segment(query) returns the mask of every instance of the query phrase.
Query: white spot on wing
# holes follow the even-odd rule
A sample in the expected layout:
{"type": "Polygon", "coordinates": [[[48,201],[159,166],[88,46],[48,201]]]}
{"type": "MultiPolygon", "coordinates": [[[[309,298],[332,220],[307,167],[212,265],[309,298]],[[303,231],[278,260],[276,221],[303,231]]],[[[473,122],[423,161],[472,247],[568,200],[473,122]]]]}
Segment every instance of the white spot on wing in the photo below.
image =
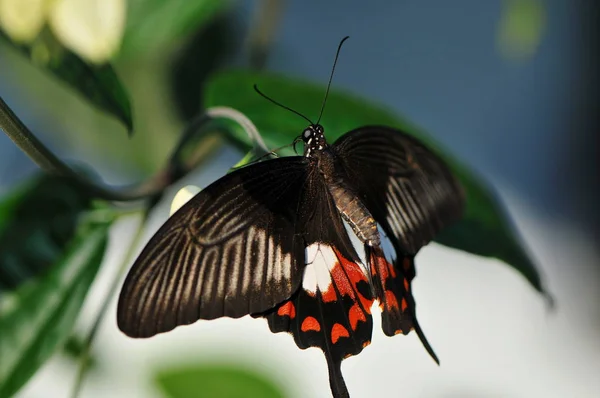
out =
{"type": "Polygon", "coordinates": [[[316,243],[306,247],[306,257],[307,265],[304,271],[303,284],[303,288],[307,291],[313,294],[316,294],[317,290],[323,292],[327,291],[332,282],[330,271],[336,264],[338,260],[332,248],[326,245],[316,243]]]}
{"type": "Polygon", "coordinates": [[[278,260],[281,264],[283,276],[284,281],[285,280],[290,280],[291,276],[292,259],[291,254],[287,253],[282,257],[281,256],[282,252],[281,250],[278,250],[278,259],[281,257],[282,260],[278,260]]]}

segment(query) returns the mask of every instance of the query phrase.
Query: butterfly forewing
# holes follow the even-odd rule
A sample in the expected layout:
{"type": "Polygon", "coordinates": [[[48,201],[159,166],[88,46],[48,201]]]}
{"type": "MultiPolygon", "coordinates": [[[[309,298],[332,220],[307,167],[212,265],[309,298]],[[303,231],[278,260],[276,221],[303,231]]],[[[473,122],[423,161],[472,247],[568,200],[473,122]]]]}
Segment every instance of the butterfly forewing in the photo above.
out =
{"type": "Polygon", "coordinates": [[[381,248],[377,246],[364,245],[375,297],[379,301],[382,312],[382,327],[385,335],[406,334],[414,330],[431,356],[439,362],[418,323],[411,288],[411,282],[415,275],[413,258],[420,248],[433,239],[438,232],[461,216],[464,204],[464,195],[461,187],[444,162],[417,140],[396,129],[378,126],[367,126],[352,131],[344,135],[334,143],[333,150],[348,179],[365,205],[389,238],[395,251],[395,259],[392,263],[386,259],[381,248]]]}
{"type": "Polygon", "coordinates": [[[460,185],[445,163],[417,140],[398,130],[381,126],[369,126],[356,129],[344,135],[333,144],[333,149],[349,179],[354,185],[366,206],[391,240],[395,248],[405,254],[414,255],[424,245],[431,241],[440,230],[461,216],[464,203],[464,195],[460,185]]]}
{"type": "Polygon", "coordinates": [[[236,171],[220,179],[199,193],[171,217],[158,231],[140,254],[127,277],[119,299],[117,319],[119,328],[131,337],[148,337],[200,319],[211,319],[223,316],[236,317],[267,310],[289,298],[297,289],[301,281],[305,246],[301,235],[295,233],[298,226],[298,211],[307,176],[307,161],[301,157],[287,157],[255,164],[236,171]]]}

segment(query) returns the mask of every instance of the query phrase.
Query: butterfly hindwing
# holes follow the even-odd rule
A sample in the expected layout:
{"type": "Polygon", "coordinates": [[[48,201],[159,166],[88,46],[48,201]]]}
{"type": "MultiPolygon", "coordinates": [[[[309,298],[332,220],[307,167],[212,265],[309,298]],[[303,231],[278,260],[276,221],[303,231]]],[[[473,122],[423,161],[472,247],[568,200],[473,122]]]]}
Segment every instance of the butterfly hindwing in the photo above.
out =
{"type": "Polygon", "coordinates": [[[349,396],[340,369],[342,359],[359,353],[370,343],[372,330],[371,308],[373,301],[372,292],[367,272],[352,245],[330,195],[324,186],[319,176],[313,174],[304,192],[305,201],[302,206],[304,240],[307,247],[305,256],[306,266],[301,286],[292,297],[272,310],[260,315],[266,317],[272,332],[290,332],[299,348],[317,347],[323,350],[328,363],[331,389],[335,397],[349,396]]]}
{"type": "Polygon", "coordinates": [[[459,183],[445,163],[416,139],[398,130],[382,126],[367,126],[353,130],[339,138],[332,146],[350,181],[352,181],[363,201],[375,219],[382,227],[396,249],[404,254],[414,255],[423,246],[433,239],[442,228],[457,220],[462,214],[464,203],[464,193],[459,183]]]}
{"type": "Polygon", "coordinates": [[[435,361],[439,363],[437,356],[422,331],[416,317],[415,301],[412,294],[411,283],[415,275],[414,260],[413,256],[399,256],[390,263],[380,247],[370,247],[365,244],[365,250],[370,270],[374,290],[382,312],[382,329],[387,336],[393,336],[401,333],[405,335],[414,329],[427,351],[435,361]]]}
{"type": "Polygon", "coordinates": [[[133,337],[148,337],[200,319],[211,319],[223,316],[236,317],[267,310],[289,298],[298,288],[301,283],[304,253],[304,241],[296,232],[302,188],[305,184],[308,170],[306,161],[301,157],[288,157],[257,163],[230,173],[209,186],[189,201],[164,224],[146,246],[137,259],[127,277],[119,299],[117,318],[119,329],[133,337]]]}

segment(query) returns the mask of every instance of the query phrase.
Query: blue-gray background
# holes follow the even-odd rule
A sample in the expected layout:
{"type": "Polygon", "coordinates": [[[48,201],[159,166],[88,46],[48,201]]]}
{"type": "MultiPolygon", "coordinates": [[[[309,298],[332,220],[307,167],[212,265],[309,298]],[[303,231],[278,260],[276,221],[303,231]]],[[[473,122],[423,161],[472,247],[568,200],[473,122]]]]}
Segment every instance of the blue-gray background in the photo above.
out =
{"type": "MultiPolygon", "coordinates": [[[[334,84],[385,104],[423,128],[485,176],[490,176],[511,186],[541,211],[552,217],[568,217],[590,229],[597,224],[598,115],[598,52],[597,29],[594,23],[597,10],[592,1],[545,0],[546,23],[541,42],[531,59],[517,61],[504,58],[498,49],[496,37],[503,4],[499,1],[377,1],[366,5],[361,1],[327,1],[303,0],[287,2],[267,64],[268,69],[321,82],[326,82],[337,42],[345,35],[352,36],[341,57],[334,84]]],[[[20,97],[19,84],[5,68],[0,67],[0,88],[4,97],[35,131],[41,131],[51,137],[55,128],[39,116],[45,102],[20,97]]],[[[2,159],[11,163],[10,173],[3,173],[2,185],[20,177],[31,164],[4,138],[0,138],[2,159]]],[[[250,23],[255,2],[242,2],[236,17],[244,28],[250,23]]]]}

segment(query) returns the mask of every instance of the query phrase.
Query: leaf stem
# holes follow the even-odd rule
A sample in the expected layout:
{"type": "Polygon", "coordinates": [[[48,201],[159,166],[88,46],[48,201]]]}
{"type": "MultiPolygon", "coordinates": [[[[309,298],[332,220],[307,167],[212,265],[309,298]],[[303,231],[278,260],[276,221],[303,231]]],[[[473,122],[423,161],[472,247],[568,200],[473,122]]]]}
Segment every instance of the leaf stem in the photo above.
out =
{"type": "MultiPolygon", "coordinates": [[[[132,201],[154,197],[160,194],[164,189],[196,167],[205,157],[207,151],[203,151],[203,156],[196,156],[189,162],[180,162],[182,152],[192,139],[200,137],[206,138],[207,133],[215,131],[225,131],[228,126],[218,121],[229,120],[238,123],[261,149],[268,151],[254,124],[244,115],[232,108],[222,107],[209,108],[202,114],[195,117],[187,127],[170,160],[165,167],[145,181],[133,185],[121,187],[109,187],[90,180],[75,171],[55,155],[33,134],[0,97],[0,127],[19,148],[25,153],[43,170],[51,174],[63,176],[71,178],[85,188],[89,193],[97,198],[112,201],[132,201]]],[[[219,144],[217,140],[204,140],[209,144],[214,145],[219,144]]]]}
{"type": "Polygon", "coordinates": [[[150,212],[150,208],[145,208],[142,213],[140,222],[134,236],[131,241],[125,256],[114,277],[113,281],[111,282],[109,291],[106,295],[102,305],[87,336],[84,341],[79,364],[76,381],[71,396],[73,398],[77,398],[80,393],[88,366],[90,355],[90,350],[104,317],[107,312],[112,298],[116,293],[120,285],[121,280],[125,272],[128,268],[141,241],[150,212]]]}

